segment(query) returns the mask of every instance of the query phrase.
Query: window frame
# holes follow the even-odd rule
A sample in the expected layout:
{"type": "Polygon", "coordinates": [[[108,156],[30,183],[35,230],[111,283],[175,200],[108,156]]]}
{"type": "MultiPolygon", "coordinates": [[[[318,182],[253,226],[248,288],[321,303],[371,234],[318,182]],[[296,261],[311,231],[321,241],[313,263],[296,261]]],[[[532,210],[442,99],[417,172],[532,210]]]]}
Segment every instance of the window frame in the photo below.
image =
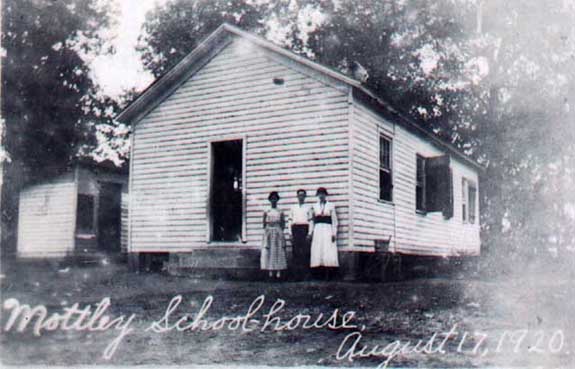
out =
{"type": "Polygon", "coordinates": [[[469,216],[468,215],[469,210],[468,197],[468,188],[469,182],[467,178],[462,176],[461,185],[461,219],[463,223],[468,223],[469,216]]]}
{"type": "Polygon", "coordinates": [[[248,212],[247,207],[248,203],[247,194],[247,156],[248,134],[241,134],[239,135],[221,135],[210,138],[207,142],[206,151],[207,159],[207,166],[206,181],[208,185],[207,195],[205,199],[206,207],[206,232],[205,239],[208,245],[224,247],[231,246],[235,246],[247,243],[247,218],[248,212]],[[213,215],[211,209],[211,200],[213,195],[213,191],[212,187],[213,181],[212,175],[214,168],[213,144],[228,141],[239,141],[242,140],[242,171],[241,182],[242,204],[242,223],[240,240],[236,241],[213,241],[213,215]]]}
{"type": "Polygon", "coordinates": [[[471,224],[475,224],[477,219],[477,204],[478,198],[477,193],[478,195],[477,185],[472,181],[468,181],[468,187],[467,191],[468,195],[467,199],[468,205],[468,223],[471,224]],[[473,199],[471,196],[472,192],[471,190],[473,187],[473,199]]]}
{"type": "Polygon", "coordinates": [[[416,153],[415,188],[415,209],[416,213],[424,215],[427,214],[426,191],[427,193],[426,184],[426,159],[422,154],[416,153]],[[421,188],[422,207],[420,208],[418,207],[417,194],[417,190],[420,186],[421,188]],[[419,162],[421,161],[422,164],[421,167],[422,174],[421,172],[421,182],[420,177],[418,171],[420,167],[419,162]]]}
{"type": "Polygon", "coordinates": [[[385,203],[393,203],[393,191],[394,187],[393,183],[394,179],[393,174],[393,139],[388,135],[382,132],[379,133],[378,150],[378,193],[378,201],[385,203]],[[382,172],[387,172],[389,176],[390,180],[389,184],[390,188],[389,192],[390,194],[389,199],[382,198],[382,172]],[[386,167],[383,162],[382,147],[382,141],[386,141],[388,144],[388,154],[387,156],[388,166],[386,167]]]}
{"type": "Polygon", "coordinates": [[[478,198],[477,194],[478,192],[476,182],[466,177],[462,177],[461,207],[462,215],[462,222],[466,224],[475,224],[477,219],[477,204],[478,198]],[[473,198],[471,197],[472,193],[471,188],[473,188],[473,198]]]}

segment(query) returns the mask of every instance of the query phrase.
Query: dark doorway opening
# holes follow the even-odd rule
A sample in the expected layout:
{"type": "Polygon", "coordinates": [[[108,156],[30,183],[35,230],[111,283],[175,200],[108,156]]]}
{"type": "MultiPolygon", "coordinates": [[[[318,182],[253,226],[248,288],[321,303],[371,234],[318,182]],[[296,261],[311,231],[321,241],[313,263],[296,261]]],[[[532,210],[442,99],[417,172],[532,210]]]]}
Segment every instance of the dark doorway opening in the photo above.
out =
{"type": "Polygon", "coordinates": [[[242,238],[242,182],[243,144],[242,140],[231,140],[212,143],[212,168],[210,209],[211,221],[211,240],[221,242],[239,242],[242,238]]]}
{"type": "Polygon", "coordinates": [[[114,183],[102,182],[100,185],[100,190],[98,212],[98,248],[103,251],[113,253],[119,253],[121,249],[121,197],[122,185],[114,183]]]}

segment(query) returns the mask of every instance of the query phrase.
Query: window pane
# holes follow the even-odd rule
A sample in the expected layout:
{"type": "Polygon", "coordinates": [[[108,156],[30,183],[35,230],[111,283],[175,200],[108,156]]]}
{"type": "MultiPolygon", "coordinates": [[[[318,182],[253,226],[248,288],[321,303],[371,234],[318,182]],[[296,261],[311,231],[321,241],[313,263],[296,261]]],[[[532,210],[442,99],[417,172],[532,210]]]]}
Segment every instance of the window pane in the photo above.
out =
{"type": "Polygon", "coordinates": [[[466,179],[462,177],[462,182],[461,186],[462,190],[461,194],[462,212],[462,221],[467,221],[468,217],[467,218],[468,208],[467,204],[468,198],[468,193],[467,191],[468,187],[468,183],[466,179]]]}
{"type": "Polygon", "coordinates": [[[77,231],[81,233],[92,233],[94,230],[94,200],[93,196],[81,194],[78,195],[77,212],[77,219],[76,223],[77,227],[77,231]]]}
{"type": "Polygon", "coordinates": [[[425,185],[426,187],[425,176],[425,158],[421,156],[417,155],[416,158],[416,195],[415,193],[416,199],[416,210],[426,211],[425,194],[426,190],[425,185]]]}
{"type": "Polygon", "coordinates": [[[477,191],[475,187],[470,186],[469,189],[469,219],[470,223],[474,223],[475,222],[476,204],[476,193],[477,191]]]}
{"type": "Polygon", "coordinates": [[[391,147],[390,142],[387,138],[380,136],[380,167],[386,169],[390,169],[391,167],[391,158],[390,151],[391,147]]]}
{"type": "Polygon", "coordinates": [[[424,200],[424,192],[423,187],[418,185],[417,187],[416,185],[416,209],[418,210],[425,211],[424,200]]]}
{"type": "Polygon", "coordinates": [[[391,140],[383,136],[380,136],[379,160],[380,160],[379,167],[380,165],[379,177],[380,181],[379,182],[380,187],[379,190],[379,197],[381,200],[392,201],[392,186],[391,157],[391,140]]]}
{"type": "Polygon", "coordinates": [[[416,175],[418,184],[423,186],[423,185],[425,178],[425,161],[423,157],[419,156],[417,156],[416,171],[417,171],[416,175]]]}
{"type": "Polygon", "coordinates": [[[392,182],[391,173],[387,171],[383,170],[380,170],[380,199],[388,201],[392,201],[392,182]]]}

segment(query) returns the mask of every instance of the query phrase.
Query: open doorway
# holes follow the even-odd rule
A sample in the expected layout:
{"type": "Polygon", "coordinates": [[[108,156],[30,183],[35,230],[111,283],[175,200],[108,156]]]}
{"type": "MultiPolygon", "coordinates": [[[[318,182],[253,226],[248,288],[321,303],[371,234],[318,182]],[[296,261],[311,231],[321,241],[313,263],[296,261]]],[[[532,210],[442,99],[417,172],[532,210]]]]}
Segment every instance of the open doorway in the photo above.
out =
{"type": "Polygon", "coordinates": [[[113,253],[119,253],[121,248],[121,195],[122,185],[108,182],[100,182],[100,188],[98,214],[98,248],[103,251],[113,253]]]}
{"type": "Polygon", "coordinates": [[[214,142],[211,145],[212,169],[211,176],[210,201],[211,241],[220,242],[240,242],[242,239],[242,215],[243,211],[242,206],[242,189],[243,185],[242,181],[243,171],[243,139],[214,142]]]}

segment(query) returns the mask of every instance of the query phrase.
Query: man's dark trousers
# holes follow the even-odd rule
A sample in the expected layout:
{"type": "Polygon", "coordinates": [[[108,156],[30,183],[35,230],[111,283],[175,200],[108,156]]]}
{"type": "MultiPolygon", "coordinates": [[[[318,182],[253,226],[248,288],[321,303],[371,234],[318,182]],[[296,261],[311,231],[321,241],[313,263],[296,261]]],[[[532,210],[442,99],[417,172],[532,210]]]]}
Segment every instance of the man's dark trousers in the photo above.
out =
{"type": "Polygon", "coordinates": [[[310,242],[308,238],[309,225],[305,224],[293,224],[291,228],[293,246],[293,259],[294,269],[297,274],[296,279],[308,279],[310,274],[310,242]]]}

